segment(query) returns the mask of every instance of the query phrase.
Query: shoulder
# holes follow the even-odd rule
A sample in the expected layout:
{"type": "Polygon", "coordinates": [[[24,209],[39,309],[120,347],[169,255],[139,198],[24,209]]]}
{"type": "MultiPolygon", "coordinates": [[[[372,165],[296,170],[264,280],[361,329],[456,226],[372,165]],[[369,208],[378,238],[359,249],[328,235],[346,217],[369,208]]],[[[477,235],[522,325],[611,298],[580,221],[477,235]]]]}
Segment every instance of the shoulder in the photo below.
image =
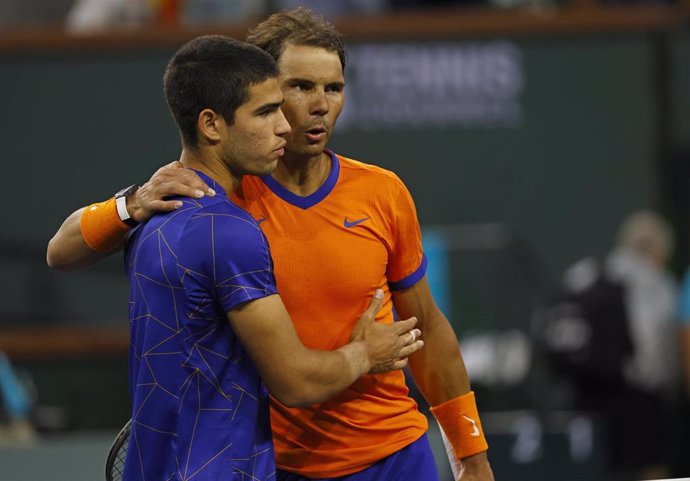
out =
{"type": "Polygon", "coordinates": [[[258,226],[250,214],[239,206],[230,201],[228,198],[212,198],[204,197],[198,201],[200,206],[197,211],[192,215],[191,219],[196,219],[204,217],[213,217],[220,222],[231,224],[235,224],[241,227],[247,227],[258,228],[258,226]]]}
{"type": "Polygon", "coordinates": [[[247,212],[226,200],[220,202],[207,202],[190,216],[181,232],[178,254],[178,263],[189,267],[204,266],[209,269],[213,266],[214,271],[230,268],[234,271],[249,271],[255,268],[263,268],[270,265],[270,251],[268,243],[259,226],[247,212]]]}
{"type": "Polygon", "coordinates": [[[374,177],[378,180],[382,180],[386,182],[398,183],[402,183],[399,177],[394,172],[375,165],[363,162],[337,154],[335,156],[339,159],[341,172],[356,176],[374,177]]]}
{"type": "Polygon", "coordinates": [[[378,190],[384,189],[393,192],[398,192],[406,188],[403,182],[398,175],[394,172],[378,166],[366,163],[340,155],[336,154],[340,164],[341,176],[358,180],[376,185],[378,190]]]}
{"type": "Polygon", "coordinates": [[[225,198],[204,200],[205,198],[199,202],[200,206],[189,218],[187,224],[187,228],[190,232],[202,230],[208,230],[215,238],[238,239],[248,237],[255,240],[262,238],[262,233],[260,227],[248,212],[225,198]]]}

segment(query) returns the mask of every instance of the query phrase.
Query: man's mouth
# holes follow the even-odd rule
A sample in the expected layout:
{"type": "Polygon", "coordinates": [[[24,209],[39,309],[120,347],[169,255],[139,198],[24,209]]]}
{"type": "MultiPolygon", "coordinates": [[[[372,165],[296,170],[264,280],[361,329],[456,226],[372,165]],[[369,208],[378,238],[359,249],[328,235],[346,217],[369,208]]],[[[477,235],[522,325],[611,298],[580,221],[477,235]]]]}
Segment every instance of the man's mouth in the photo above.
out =
{"type": "Polygon", "coordinates": [[[282,157],[284,155],[287,142],[282,142],[275,150],[274,148],[274,152],[278,153],[278,155],[282,157]]]}
{"type": "Polygon", "coordinates": [[[310,142],[317,143],[321,141],[327,134],[327,130],[321,126],[317,126],[309,129],[305,130],[305,136],[310,142]]]}

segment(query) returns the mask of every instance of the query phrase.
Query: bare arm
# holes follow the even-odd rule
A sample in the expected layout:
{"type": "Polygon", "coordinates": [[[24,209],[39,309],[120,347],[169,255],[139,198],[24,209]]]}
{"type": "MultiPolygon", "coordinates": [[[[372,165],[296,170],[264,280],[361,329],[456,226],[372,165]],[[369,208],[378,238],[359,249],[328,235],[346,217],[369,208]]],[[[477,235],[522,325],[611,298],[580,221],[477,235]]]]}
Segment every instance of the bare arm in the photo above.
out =
{"type": "MultiPolygon", "coordinates": [[[[175,161],[157,170],[148,182],[127,199],[127,209],[132,219],[139,223],[144,222],[157,212],[172,211],[182,206],[180,201],[164,200],[168,197],[181,196],[199,198],[205,195],[215,195],[214,191],[207,186],[193,171],[183,168],[180,162],[175,161]]],[[[124,242],[125,232],[117,233],[119,238],[113,239],[115,247],[107,252],[97,252],[91,249],[83,239],[80,224],[81,217],[85,208],[81,208],[70,215],[63,223],[48,245],[47,252],[47,262],[50,267],[60,270],[68,271],[85,268],[122,249],[124,242]]]]}
{"type": "MultiPolygon", "coordinates": [[[[409,363],[415,380],[426,400],[433,406],[470,392],[470,384],[455,333],[446,317],[437,306],[430,291],[427,279],[425,277],[413,286],[405,290],[393,293],[393,300],[397,313],[402,317],[417,316],[419,328],[424,334],[426,348],[410,357],[409,363]]],[[[485,453],[480,453],[463,459],[464,471],[462,480],[493,481],[493,476],[485,453]]]]}
{"type": "Polygon", "coordinates": [[[72,213],[63,223],[57,232],[49,242],[47,250],[47,263],[52,268],[65,271],[78,270],[89,266],[117,251],[123,247],[124,236],[116,249],[111,252],[105,253],[97,252],[93,250],[87,245],[82,236],[80,226],[80,220],[85,208],[85,206],[72,213]]]}
{"type": "Polygon", "coordinates": [[[414,378],[426,400],[432,405],[437,405],[470,391],[469,381],[455,333],[444,315],[436,305],[431,294],[426,276],[412,287],[399,292],[393,292],[393,298],[396,311],[402,317],[417,316],[420,329],[423,333],[427,348],[411,357],[410,364],[414,378]]]}
{"type": "Polygon", "coordinates": [[[359,324],[366,324],[359,339],[332,351],[322,351],[306,348],[299,339],[290,318],[279,296],[274,295],[247,303],[227,314],[233,328],[257,366],[263,380],[274,397],[288,406],[308,405],[325,400],[340,392],[377,364],[394,364],[399,358],[421,349],[423,342],[414,340],[418,335],[418,331],[411,334],[417,319],[410,319],[387,325],[376,323],[373,318],[381,305],[381,299],[375,297],[360,319],[359,324]]]}

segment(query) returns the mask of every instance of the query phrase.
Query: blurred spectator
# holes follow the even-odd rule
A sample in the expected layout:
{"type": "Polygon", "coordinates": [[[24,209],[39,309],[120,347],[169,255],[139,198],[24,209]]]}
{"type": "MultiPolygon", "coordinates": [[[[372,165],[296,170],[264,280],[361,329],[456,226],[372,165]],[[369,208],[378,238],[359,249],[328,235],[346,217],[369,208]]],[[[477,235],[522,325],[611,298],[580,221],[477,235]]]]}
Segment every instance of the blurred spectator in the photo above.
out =
{"type": "Polygon", "coordinates": [[[150,0],[77,0],[68,14],[65,21],[66,30],[73,33],[91,33],[108,30],[127,28],[139,28],[152,22],[155,14],[153,4],[150,0]]]}
{"type": "Polygon", "coordinates": [[[0,412],[5,421],[0,431],[0,446],[13,446],[30,444],[35,439],[35,431],[29,420],[31,408],[31,403],[23,387],[17,378],[9,361],[4,354],[0,351],[0,412]]]}
{"type": "Polygon", "coordinates": [[[607,259],[608,275],[624,284],[631,337],[633,344],[633,355],[625,369],[626,378],[631,385],[650,392],[654,391],[671,394],[677,386],[679,363],[674,324],[677,294],[675,282],[665,267],[674,249],[674,241],[672,229],[662,217],[652,212],[646,211],[632,214],[623,222],[618,235],[618,248],[607,259]]]}
{"type": "Polygon", "coordinates": [[[580,261],[567,270],[564,276],[563,300],[552,311],[545,335],[555,366],[575,385],[575,409],[598,412],[605,417],[609,427],[610,443],[610,468],[616,479],[625,480],[667,477],[667,449],[670,443],[666,422],[677,387],[679,360],[676,347],[674,321],[676,297],[676,285],[664,267],[673,250],[673,233],[667,222],[655,213],[643,210],[627,217],[619,229],[616,248],[601,262],[592,258],[580,261]]]}
{"type": "Polygon", "coordinates": [[[89,33],[117,29],[134,29],[153,24],[168,27],[176,27],[180,25],[188,25],[195,26],[245,20],[263,15],[267,10],[266,0],[76,0],[66,19],[66,29],[74,33],[89,33]]]}
{"type": "Polygon", "coordinates": [[[368,14],[379,13],[387,10],[389,0],[274,0],[273,4],[276,10],[294,9],[300,6],[307,8],[326,17],[332,18],[336,16],[342,16],[354,14],[368,14]]]}
{"type": "Polygon", "coordinates": [[[197,25],[237,21],[260,17],[267,13],[267,0],[185,0],[181,6],[181,16],[182,22],[186,25],[197,25]]]}
{"type": "Polygon", "coordinates": [[[445,7],[469,5],[481,5],[486,4],[486,0],[390,0],[391,7],[395,9],[410,8],[420,9],[432,7],[445,7]]]}

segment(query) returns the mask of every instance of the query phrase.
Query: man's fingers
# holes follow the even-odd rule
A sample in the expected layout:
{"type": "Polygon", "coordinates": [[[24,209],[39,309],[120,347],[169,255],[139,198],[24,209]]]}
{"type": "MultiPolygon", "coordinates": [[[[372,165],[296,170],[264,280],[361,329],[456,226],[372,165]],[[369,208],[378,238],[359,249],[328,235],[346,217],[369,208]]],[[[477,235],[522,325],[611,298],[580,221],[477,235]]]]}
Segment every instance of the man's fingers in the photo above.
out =
{"type": "Polygon", "coordinates": [[[157,191],[164,193],[166,195],[181,195],[198,198],[206,195],[211,196],[215,196],[216,192],[203,181],[196,172],[190,169],[185,169],[180,162],[174,162],[163,167],[156,172],[149,182],[155,186],[157,191]],[[175,187],[181,185],[185,186],[184,192],[177,187],[175,187]],[[194,195],[195,191],[199,191],[197,195],[194,195]],[[174,188],[170,191],[171,186],[174,188]]]}
{"type": "Polygon", "coordinates": [[[174,160],[160,168],[159,171],[170,168],[175,168],[179,169],[184,168],[184,166],[181,161],[177,160],[174,160]]]}
{"type": "Polygon", "coordinates": [[[421,331],[418,329],[414,329],[405,335],[406,340],[407,340],[406,344],[411,344],[421,337],[421,331]]]}
{"type": "Polygon", "coordinates": [[[157,190],[157,197],[163,197],[178,196],[194,198],[199,198],[204,197],[205,193],[203,190],[183,182],[175,181],[170,181],[163,184],[161,184],[157,190]]]}
{"type": "Polygon", "coordinates": [[[390,370],[396,370],[403,369],[408,364],[408,360],[406,358],[404,359],[399,359],[392,363],[391,367],[390,365],[390,370]]]}
{"type": "Polygon", "coordinates": [[[368,307],[364,312],[363,316],[370,316],[372,320],[374,319],[376,314],[382,306],[383,302],[383,292],[381,289],[377,289],[368,307]]]}
{"type": "Polygon", "coordinates": [[[185,169],[184,171],[177,171],[181,173],[183,172],[183,176],[176,179],[177,181],[187,185],[193,189],[201,192],[206,195],[211,196],[215,196],[216,192],[201,179],[197,174],[197,173],[189,169],[185,169]]]}
{"type": "Polygon", "coordinates": [[[393,325],[395,327],[397,335],[400,335],[413,329],[417,322],[417,318],[415,317],[408,318],[410,319],[396,321],[393,325]]]}
{"type": "Polygon", "coordinates": [[[405,358],[409,356],[422,349],[424,345],[424,341],[418,340],[401,348],[399,352],[398,357],[405,358]]]}
{"type": "Polygon", "coordinates": [[[150,191],[150,195],[155,199],[161,199],[167,197],[178,196],[194,198],[200,198],[206,195],[215,195],[215,191],[207,186],[200,188],[196,186],[192,186],[185,182],[171,181],[173,180],[164,182],[162,181],[152,184],[150,191]]]}
{"type": "Polygon", "coordinates": [[[386,363],[375,366],[369,373],[372,374],[377,374],[403,369],[408,363],[408,359],[397,358],[399,359],[392,360],[386,363]]]}
{"type": "Polygon", "coordinates": [[[180,201],[176,200],[171,201],[158,200],[150,202],[149,206],[150,210],[157,212],[167,212],[175,210],[181,207],[184,204],[180,201]]]}

